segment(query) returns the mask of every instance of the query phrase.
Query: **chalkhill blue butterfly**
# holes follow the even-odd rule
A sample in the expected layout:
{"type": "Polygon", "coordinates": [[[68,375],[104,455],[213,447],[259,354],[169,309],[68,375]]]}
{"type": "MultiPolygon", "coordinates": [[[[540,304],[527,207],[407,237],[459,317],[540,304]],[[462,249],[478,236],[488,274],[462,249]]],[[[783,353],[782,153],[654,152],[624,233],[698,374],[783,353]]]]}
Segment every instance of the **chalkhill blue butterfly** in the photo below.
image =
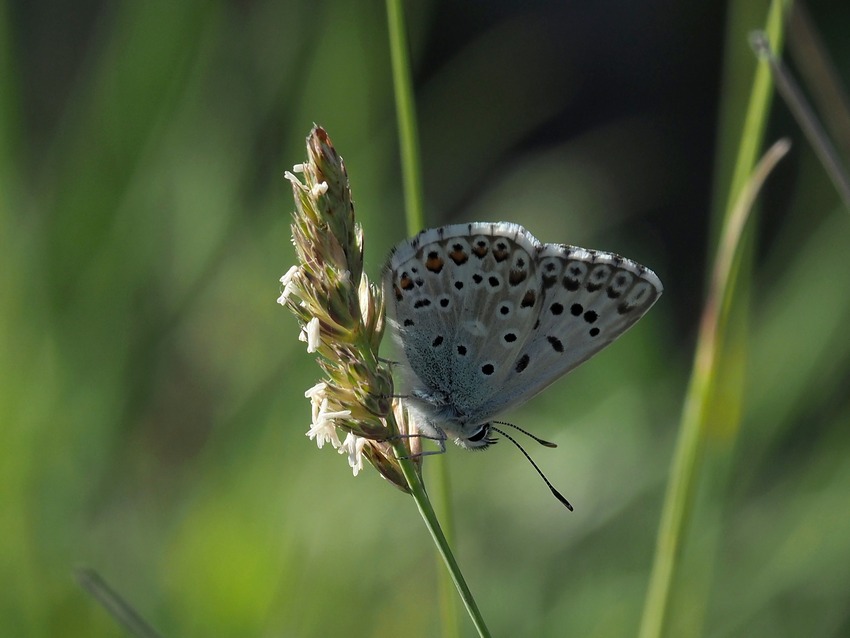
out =
{"type": "Polygon", "coordinates": [[[494,442],[492,419],[503,410],[520,405],[615,340],[642,317],[662,294],[662,285],[654,271],[616,254],[566,245],[541,243],[521,226],[510,222],[455,224],[427,230],[395,246],[383,273],[390,324],[403,352],[404,394],[420,433],[443,444],[447,437],[466,449],[482,449],[494,442]]]}

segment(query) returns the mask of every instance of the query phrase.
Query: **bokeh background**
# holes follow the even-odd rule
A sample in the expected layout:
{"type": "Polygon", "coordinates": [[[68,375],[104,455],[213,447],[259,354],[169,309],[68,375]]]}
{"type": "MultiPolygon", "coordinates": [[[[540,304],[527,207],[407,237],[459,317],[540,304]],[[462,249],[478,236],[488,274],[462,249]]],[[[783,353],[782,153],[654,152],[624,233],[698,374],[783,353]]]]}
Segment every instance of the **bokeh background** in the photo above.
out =
{"type": "MultiPolygon", "coordinates": [[[[404,223],[384,5],[380,1],[33,1],[0,4],[0,327],[0,636],[119,636],[125,634],[74,581],[74,568],[94,567],[166,636],[433,636],[439,632],[435,552],[412,502],[368,468],[355,480],[343,457],[306,439],[311,410],[302,393],[320,377],[290,315],[276,303],[278,279],[294,261],[288,228],[292,199],[283,171],[305,158],[304,139],[314,121],[326,127],[347,164],[367,245],[367,271],[376,276],[389,249],[408,234],[404,223]]],[[[622,253],[656,270],[667,288],[659,304],[628,335],[507,419],[559,444],[558,450],[530,449],[550,478],[577,507],[568,514],[550,495],[523,457],[506,443],[480,455],[450,448],[457,556],[491,630],[502,636],[633,636],[637,631],[707,277],[707,262],[755,63],[745,33],[764,24],[767,2],[488,1],[408,3],[429,224],[506,220],[521,223],[539,238],[622,253]]],[[[713,506],[691,526],[673,612],[676,636],[850,636],[850,293],[850,219],[785,107],[777,101],[766,140],[789,135],[795,146],[768,184],[755,225],[742,426],[719,485],[701,486],[713,506]]],[[[850,4],[820,0],[806,6],[845,86],[850,79],[850,4]]]]}

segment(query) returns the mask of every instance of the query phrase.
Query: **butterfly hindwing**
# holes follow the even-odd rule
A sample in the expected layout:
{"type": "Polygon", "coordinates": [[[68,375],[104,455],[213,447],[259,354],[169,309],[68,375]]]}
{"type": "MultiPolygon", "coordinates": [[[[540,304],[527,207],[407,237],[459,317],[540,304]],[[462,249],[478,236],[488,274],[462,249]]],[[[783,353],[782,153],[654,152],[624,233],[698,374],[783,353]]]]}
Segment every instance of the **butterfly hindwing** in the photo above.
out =
{"type": "Polygon", "coordinates": [[[435,397],[446,397],[460,414],[473,415],[508,374],[536,319],[533,306],[527,299],[536,299],[538,283],[533,275],[533,253],[538,247],[526,239],[517,225],[465,224],[427,231],[398,247],[390,261],[386,278],[391,297],[389,307],[408,363],[424,392],[431,391],[435,397]]]}

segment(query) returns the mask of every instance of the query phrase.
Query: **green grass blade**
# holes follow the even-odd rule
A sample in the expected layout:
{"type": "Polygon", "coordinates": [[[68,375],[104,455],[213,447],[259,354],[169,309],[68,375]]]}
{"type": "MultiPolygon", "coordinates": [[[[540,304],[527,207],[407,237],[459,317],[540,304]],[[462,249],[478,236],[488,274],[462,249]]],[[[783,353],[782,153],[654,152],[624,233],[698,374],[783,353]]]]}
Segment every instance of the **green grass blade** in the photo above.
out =
{"type": "MultiPolygon", "coordinates": [[[[399,136],[399,142],[404,190],[405,210],[408,236],[417,233],[425,226],[419,143],[403,8],[400,0],[386,0],[388,25],[399,136]]],[[[432,471],[434,492],[437,496],[436,503],[446,532],[439,527],[438,518],[423,488],[420,492],[414,490],[414,497],[448,570],[448,575],[440,569],[438,580],[440,607],[441,635],[450,638],[460,635],[458,608],[453,590],[456,587],[471,618],[482,636],[488,635],[487,629],[450,549],[449,542],[452,538],[453,520],[451,505],[450,478],[446,459],[441,456],[431,458],[430,464],[432,471]]]]}
{"type": "MultiPolygon", "coordinates": [[[[691,377],[688,388],[656,543],[656,550],[639,635],[643,638],[658,638],[668,631],[672,592],[681,561],[686,532],[696,500],[696,488],[708,439],[721,435],[725,452],[731,450],[737,435],[741,409],[741,389],[737,379],[743,375],[743,306],[733,315],[730,311],[732,300],[741,294],[745,300],[746,286],[739,285],[740,255],[744,225],[755,195],[778,151],[765,160],[756,175],[753,170],[762,141],[771,99],[771,77],[765,64],[756,70],[725,207],[722,212],[723,226],[708,299],[702,319],[691,377]]],[[[784,7],[782,1],[773,2],[766,22],[772,42],[781,42],[784,7]]],[[[721,464],[723,453],[716,457],[718,474],[724,474],[721,464]]],[[[698,634],[701,622],[692,622],[692,630],[698,634]]]]}
{"type": "Polygon", "coordinates": [[[151,627],[139,613],[94,570],[81,568],[75,571],[75,576],[78,582],[116,621],[133,635],[139,638],[162,638],[161,634],[151,627]]]}
{"type": "Polygon", "coordinates": [[[846,208],[850,209],[850,180],[843,166],[838,152],[791,74],[780,59],[773,54],[768,37],[761,31],[756,31],[751,36],[751,42],[757,57],[769,64],[777,90],[794,116],[813,148],[842,199],[846,208]]]}
{"type": "MultiPolygon", "coordinates": [[[[439,521],[417,472],[410,460],[401,460],[400,464],[411,489],[411,493],[429,532],[445,564],[449,574],[479,635],[483,638],[491,635],[453,554],[449,543],[440,526],[439,521]]],[[[394,448],[399,456],[407,455],[407,450],[398,439],[394,448]]]]}
{"type": "Polygon", "coordinates": [[[394,90],[399,136],[407,227],[410,235],[424,228],[423,193],[421,180],[420,153],[408,49],[403,9],[401,0],[386,0],[394,90]]]}

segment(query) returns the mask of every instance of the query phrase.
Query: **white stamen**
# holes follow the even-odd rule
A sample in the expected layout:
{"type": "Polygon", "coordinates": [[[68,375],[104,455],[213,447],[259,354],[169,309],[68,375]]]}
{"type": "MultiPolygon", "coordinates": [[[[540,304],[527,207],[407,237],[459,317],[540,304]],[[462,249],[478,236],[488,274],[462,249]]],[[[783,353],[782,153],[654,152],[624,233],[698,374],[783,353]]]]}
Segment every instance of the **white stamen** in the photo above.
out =
{"type": "Polygon", "coordinates": [[[297,186],[302,189],[306,189],[305,185],[299,180],[299,178],[289,171],[285,171],[284,174],[285,179],[289,180],[293,185],[293,186],[297,186]]]}
{"type": "Polygon", "coordinates": [[[327,388],[327,384],[324,382],[320,382],[310,388],[305,393],[305,397],[311,399],[312,418],[312,423],[316,423],[320,413],[320,408],[323,401],[328,401],[325,397],[325,392],[327,388]]]}
{"type": "Polygon", "coordinates": [[[305,165],[303,163],[300,163],[293,165],[292,172],[295,173],[303,173],[305,169],[305,165]]]}
{"type": "Polygon", "coordinates": [[[293,280],[299,269],[297,266],[292,266],[280,279],[280,281],[284,287],[277,301],[281,305],[285,305],[291,295],[295,290],[295,285],[293,280]]]}
{"type": "Polygon", "coordinates": [[[320,450],[326,442],[330,442],[335,449],[339,448],[341,444],[335,427],[332,421],[323,421],[313,424],[306,434],[312,441],[314,438],[320,450]]]}
{"type": "Polygon", "coordinates": [[[353,475],[357,476],[359,472],[363,467],[363,458],[362,451],[367,442],[367,439],[355,435],[349,432],[341,446],[338,450],[340,454],[348,454],[348,462],[353,471],[353,475]]]}
{"type": "Polygon", "coordinates": [[[307,342],[307,353],[313,353],[317,351],[320,345],[320,323],[318,317],[313,317],[304,328],[302,334],[304,338],[300,335],[299,339],[307,342]]]}
{"type": "MultiPolygon", "coordinates": [[[[317,445],[320,449],[325,442],[330,442],[334,448],[338,448],[342,445],[339,440],[337,430],[333,422],[335,418],[345,418],[351,415],[351,410],[328,411],[328,402],[327,398],[323,398],[315,411],[316,417],[310,429],[306,434],[311,439],[316,439],[317,445]]],[[[311,394],[311,401],[315,401],[317,395],[327,387],[325,383],[321,383],[308,390],[311,394]],[[319,386],[325,386],[320,389],[319,386]]]]}
{"type": "Polygon", "coordinates": [[[327,420],[331,420],[339,418],[347,418],[351,416],[351,410],[347,410],[329,411],[327,409],[328,404],[327,399],[323,399],[320,410],[320,418],[327,420]]]}
{"type": "Polygon", "coordinates": [[[280,279],[280,283],[285,286],[289,284],[293,277],[298,271],[298,266],[293,265],[288,270],[280,279]]]}
{"type": "Polygon", "coordinates": [[[314,185],[311,190],[311,195],[317,197],[323,195],[327,192],[328,188],[327,183],[323,181],[314,185]]]}
{"type": "Polygon", "coordinates": [[[291,283],[286,285],[280,295],[277,299],[277,303],[281,305],[286,305],[291,295],[295,290],[295,286],[291,283]]]}
{"type": "Polygon", "coordinates": [[[347,417],[351,414],[350,410],[331,412],[327,410],[328,402],[327,398],[323,398],[317,411],[317,415],[312,425],[306,434],[311,440],[315,439],[318,447],[321,449],[326,442],[330,442],[335,449],[339,449],[341,445],[333,419],[347,417]]]}
{"type": "Polygon", "coordinates": [[[307,398],[313,399],[317,397],[322,398],[328,386],[326,382],[320,382],[305,391],[304,396],[307,398]]]}

